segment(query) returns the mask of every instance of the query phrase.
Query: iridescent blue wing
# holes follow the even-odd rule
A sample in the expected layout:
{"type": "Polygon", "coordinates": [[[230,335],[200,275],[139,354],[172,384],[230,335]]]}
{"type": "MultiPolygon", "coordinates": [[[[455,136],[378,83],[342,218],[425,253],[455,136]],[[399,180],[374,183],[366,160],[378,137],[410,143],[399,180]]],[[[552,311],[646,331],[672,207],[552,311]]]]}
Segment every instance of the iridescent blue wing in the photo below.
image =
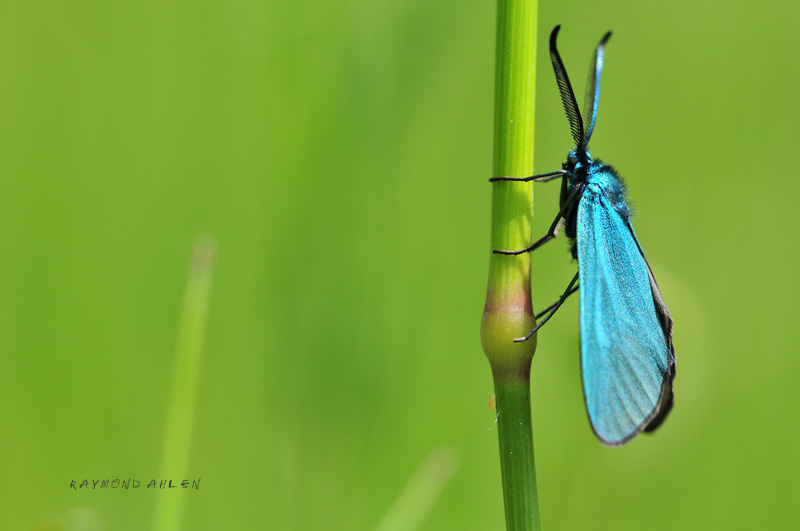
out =
{"type": "Polygon", "coordinates": [[[586,408],[594,432],[601,441],[610,446],[623,444],[651,425],[653,429],[661,422],[671,405],[674,358],[671,339],[671,320],[634,233],[627,219],[616,210],[599,183],[591,183],[586,186],[579,203],[577,219],[577,239],[580,282],[581,366],[586,408]]]}

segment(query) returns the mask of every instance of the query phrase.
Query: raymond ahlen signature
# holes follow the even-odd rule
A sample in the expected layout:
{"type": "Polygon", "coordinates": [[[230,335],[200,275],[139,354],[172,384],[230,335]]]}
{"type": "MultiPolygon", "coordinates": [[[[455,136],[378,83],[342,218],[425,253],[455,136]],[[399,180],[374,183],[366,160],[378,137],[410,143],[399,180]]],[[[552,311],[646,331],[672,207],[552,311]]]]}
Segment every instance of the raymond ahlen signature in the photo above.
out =
{"type": "MultiPolygon", "coordinates": [[[[79,482],[71,479],[69,487],[76,490],[122,489],[126,490],[139,488],[143,485],[139,480],[130,478],[126,480],[117,478],[112,480],[106,479],[100,479],[94,480],[84,479],[79,482]]],[[[186,489],[190,487],[195,490],[199,490],[200,482],[201,477],[194,480],[184,479],[180,481],[169,479],[162,479],[160,480],[152,479],[144,485],[144,489],[170,489],[179,488],[186,489]]]]}

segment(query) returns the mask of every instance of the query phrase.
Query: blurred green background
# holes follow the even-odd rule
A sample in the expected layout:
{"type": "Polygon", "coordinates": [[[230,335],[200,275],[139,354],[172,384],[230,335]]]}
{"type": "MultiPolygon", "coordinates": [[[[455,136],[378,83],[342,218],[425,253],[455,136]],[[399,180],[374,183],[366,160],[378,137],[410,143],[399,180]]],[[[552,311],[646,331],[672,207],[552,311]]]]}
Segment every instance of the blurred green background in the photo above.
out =
{"type": "MultiPolygon", "coordinates": [[[[460,467],[434,505],[423,529],[504,529],[496,431],[487,400],[493,385],[478,337],[488,266],[495,12],[494,2],[430,2],[84,1],[0,2],[0,530],[50,529],[76,517],[92,529],[137,530],[149,528],[158,491],[73,491],[70,480],[157,477],[191,245],[201,232],[216,236],[218,251],[187,478],[202,477],[201,490],[182,492],[186,529],[374,529],[428,453],[444,444],[458,455],[460,467]]],[[[554,24],[561,23],[560,50],[580,94],[596,40],[611,29],[599,116],[591,153],[616,166],[629,185],[639,236],[676,322],[675,343],[679,362],[674,413],[655,436],[642,436],[623,448],[606,448],[593,437],[583,408],[578,360],[577,296],[541,332],[532,377],[533,422],[543,529],[780,529],[797,522],[799,329],[796,319],[800,184],[793,161],[800,114],[796,104],[800,72],[799,3],[791,1],[738,2],[724,6],[701,2],[541,2],[540,6],[536,171],[558,169],[572,143],[547,57],[546,38],[554,24]]],[[[537,252],[533,264],[534,299],[540,308],[554,301],[575,270],[564,239],[537,252]]],[[[558,185],[536,185],[534,233],[543,233],[557,210],[558,185]]]]}

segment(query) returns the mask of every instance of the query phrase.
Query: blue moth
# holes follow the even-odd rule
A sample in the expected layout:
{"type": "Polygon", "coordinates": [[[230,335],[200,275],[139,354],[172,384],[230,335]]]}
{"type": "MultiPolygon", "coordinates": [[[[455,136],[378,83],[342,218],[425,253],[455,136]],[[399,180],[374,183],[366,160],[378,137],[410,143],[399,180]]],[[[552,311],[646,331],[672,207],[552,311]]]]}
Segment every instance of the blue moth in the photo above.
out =
{"type": "Polygon", "coordinates": [[[561,170],[523,178],[497,177],[490,181],[548,181],[561,178],[560,209],[547,234],[525,249],[514,251],[494,250],[497,254],[515,255],[532,251],[554,238],[562,225],[571,243],[570,251],[578,264],[578,271],[558,301],[536,316],[543,318],[529,334],[513,341],[525,341],[546,323],[571,293],[580,290],[581,367],[585,404],[592,429],[601,442],[610,446],[622,445],[643,431],[654,431],[663,421],[673,406],[673,381],[677,370],[672,338],[673,322],[631,223],[631,212],[625,198],[627,190],[615,169],[590,155],[588,145],[596,120],[605,46],[612,33],[607,33],[597,46],[588,81],[583,116],[579,110],[573,90],[556,45],[556,38],[561,26],[556,26],[550,35],[550,56],[561,97],[576,147],[570,151],[561,170]]]}

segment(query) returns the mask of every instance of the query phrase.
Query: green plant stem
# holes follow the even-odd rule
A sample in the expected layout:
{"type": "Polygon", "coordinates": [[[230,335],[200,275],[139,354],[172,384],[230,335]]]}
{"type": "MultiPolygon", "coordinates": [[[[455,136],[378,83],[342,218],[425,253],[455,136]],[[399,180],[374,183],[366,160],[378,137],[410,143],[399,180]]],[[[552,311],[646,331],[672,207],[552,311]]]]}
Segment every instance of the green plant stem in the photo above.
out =
{"type": "MultiPolygon", "coordinates": [[[[195,406],[199,381],[201,359],[216,251],[216,244],[214,238],[201,236],[195,241],[183,305],[173,377],[162,450],[160,480],[172,480],[177,484],[187,477],[195,406]]],[[[158,531],[175,531],[181,528],[182,493],[169,489],[157,491],[153,530],[158,531]]]]}
{"type": "Polygon", "coordinates": [[[498,433],[501,456],[501,471],[504,488],[507,529],[520,530],[540,529],[531,423],[530,390],[528,381],[511,381],[501,378],[495,380],[496,401],[498,414],[498,433]]]}
{"type": "MultiPolygon", "coordinates": [[[[509,256],[491,254],[486,302],[481,325],[482,346],[491,366],[495,386],[500,455],[507,530],[540,530],[530,411],[530,367],[536,345],[536,336],[523,343],[514,343],[512,338],[524,336],[536,325],[530,295],[530,255],[509,256]]],[[[536,49],[536,0],[498,0],[493,176],[524,177],[533,174],[534,116],[536,49]]],[[[492,185],[492,209],[491,248],[513,250],[530,246],[533,209],[532,187],[531,183],[497,182],[492,185]]]]}

